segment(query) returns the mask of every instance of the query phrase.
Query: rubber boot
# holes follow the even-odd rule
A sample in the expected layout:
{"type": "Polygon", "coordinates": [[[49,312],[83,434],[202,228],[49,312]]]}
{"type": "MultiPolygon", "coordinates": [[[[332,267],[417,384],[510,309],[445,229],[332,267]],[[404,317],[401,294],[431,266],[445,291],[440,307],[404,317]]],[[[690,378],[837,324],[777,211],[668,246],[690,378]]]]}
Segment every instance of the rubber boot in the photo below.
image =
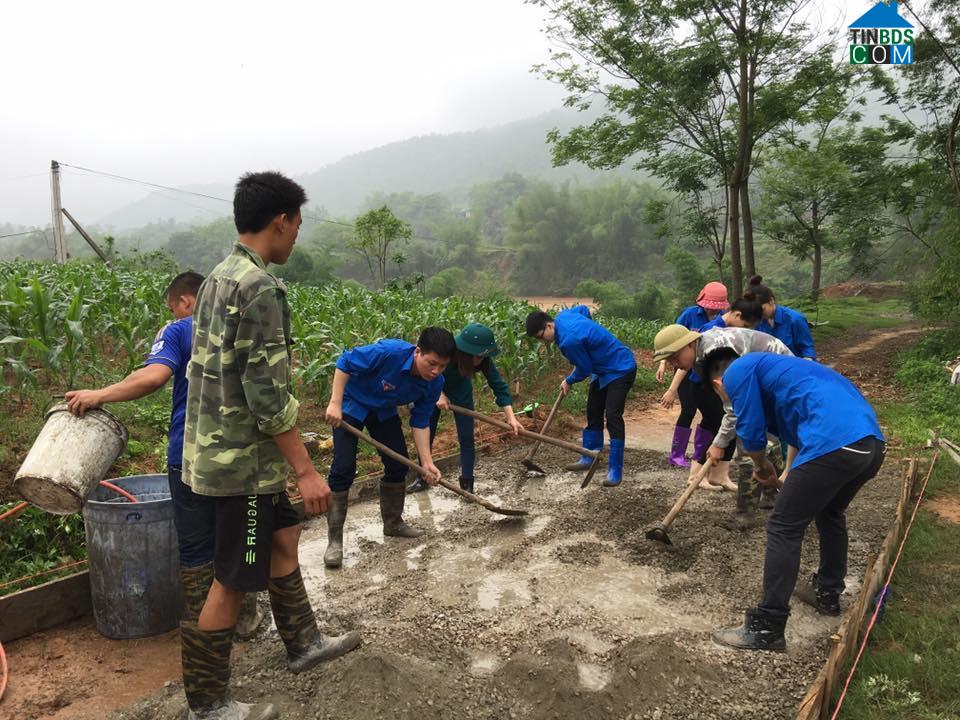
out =
{"type": "Polygon", "coordinates": [[[669,464],[677,467],[690,468],[690,463],[686,456],[686,451],[690,436],[692,432],[691,428],[676,425],[674,431],[671,450],[668,460],[669,464]]]}
{"type": "MultiPolygon", "coordinates": [[[[286,647],[289,670],[295,674],[309,669],[321,662],[341,656],[354,649],[361,643],[361,636],[357,631],[351,631],[339,636],[325,636],[319,630],[304,585],[299,567],[288,575],[278,578],[271,578],[268,583],[268,589],[272,611],[280,637],[286,647]]],[[[397,484],[402,491],[404,486],[397,484]]]]}
{"type": "Polygon", "coordinates": [[[736,512],[741,515],[745,515],[753,512],[755,508],[753,502],[753,484],[752,480],[753,472],[753,464],[751,461],[742,459],[737,465],[737,483],[736,506],[736,512]]]}
{"type": "Polygon", "coordinates": [[[763,486],[761,492],[758,507],[761,509],[768,510],[773,509],[778,495],[779,495],[779,488],[770,486],[763,486]]]}
{"type": "MultiPolygon", "coordinates": [[[[688,483],[691,483],[702,468],[704,466],[695,459],[691,461],[691,467],[688,479],[688,483]]],[[[704,490],[715,491],[719,491],[721,488],[709,482],[709,472],[708,475],[702,478],[699,483],[699,488],[704,490]]]]}
{"type": "MultiPolygon", "coordinates": [[[[604,445],[604,436],[603,431],[584,429],[582,432],[582,446],[588,450],[599,451],[603,449],[604,445]]],[[[581,455],[580,461],[565,466],[566,471],[579,472],[586,472],[593,463],[594,458],[587,455],[581,455]]]]}
{"type": "Polygon", "coordinates": [[[820,614],[830,616],[840,616],[839,593],[820,589],[818,582],[818,575],[814,573],[809,583],[795,588],[794,596],[802,602],[812,607],[820,614]]]}
{"type": "Polygon", "coordinates": [[[192,622],[183,622],[181,626],[181,650],[184,690],[189,708],[186,720],[270,720],[280,716],[271,704],[252,705],[231,700],[228,695],[230,675],[230,655],[234,630],[202,631],[192,622]]]}
{"type": "Polygon", "coordinates": [[[424,530],[407,525],[402,518],[405,496],[404,486],[400,483],[388,483],[380,481],[380,507],[383,524],[383,532],[385,536],[412,538],[420,537],[426,534],[424,530]]]}
{"type": "Polygon", "coordinates": [[[186,568],[180,567],[180,575],[184,607],[183,620],[197,622],[214,578],[213,562],[198,566],[186,568]]]}
{"type": "Polygon", "coordinates": [[[427,490],[429,487],[428,483],[419,475],[417,475],[413,482],[406,487],[406,493],[414,493],[427,490]]]}
{"type": "Polygon", "coordinates": [[[786,652],[786,646],[784,632],[786,618],[776,618],[765,615],[756,609],[746,611],[744,624],[740,627],[721,630],[714,633],[713,638],[719,644],[736,649],[761,650],[780,652],[786,652]]]}
{"type": "Polygon", "coordinates": [[[694,435],[693,456],[693,460],[698,461],[703,457],[708,447],[711,445],[714,435],[710,432],[702,427],[702,425],[698,425],[694,435]]]}
{"type": "Polygon", "coordinates": [[[603,487],[614,487],[619,486],[622,480],[622,475],[625,441],[622,439],[611,439],[608,461],[608,471],[607,478],[603,483],[603,487]]]}
{"type": "Polygon", "coordinates": [[[473,493],[474,491],[474,478],[466,478],[461,476],[458,481],[460,488],[468,492],[473,493]]]}
{"type": "Polygon", "coordinates": [[[258,600],[260,594],[251,592],[245,594],[241,603],[236,627],[235,631],[237,638],[245,640],[254,635],[259,628],[265,615],[265,614],[258,600]]]}
{"type": "Polygon", "coordinates": [[[715,487],[724,490],[737,492],[738,486],[729,477],[729,473],[730,461],[718,461],[709,471],[707,477],[708,482],[715,487]]]}
{"type": "Polygon", "coordinates": [[[331,502],[326,514],[328,526],[328,544],[324,556],[324,565],[329,568],[337,568],[342,565],[343,551],[343,528],[347,514],[349,489],[332,493],[331,502]]]}

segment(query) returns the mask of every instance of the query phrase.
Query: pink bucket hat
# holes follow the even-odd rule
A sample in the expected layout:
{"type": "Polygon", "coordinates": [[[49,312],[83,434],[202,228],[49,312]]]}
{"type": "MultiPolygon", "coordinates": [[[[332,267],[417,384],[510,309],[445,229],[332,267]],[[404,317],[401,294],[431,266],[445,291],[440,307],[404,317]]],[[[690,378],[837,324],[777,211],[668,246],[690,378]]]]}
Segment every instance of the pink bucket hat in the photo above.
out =
{"type": "Polygon", "coordinates": [[[696,299],[696,304],[706,309],[715,310],[725,310],[729,308],[728,294],[726,286],[723,283],[714,281],[705,285],[696,299]]]}

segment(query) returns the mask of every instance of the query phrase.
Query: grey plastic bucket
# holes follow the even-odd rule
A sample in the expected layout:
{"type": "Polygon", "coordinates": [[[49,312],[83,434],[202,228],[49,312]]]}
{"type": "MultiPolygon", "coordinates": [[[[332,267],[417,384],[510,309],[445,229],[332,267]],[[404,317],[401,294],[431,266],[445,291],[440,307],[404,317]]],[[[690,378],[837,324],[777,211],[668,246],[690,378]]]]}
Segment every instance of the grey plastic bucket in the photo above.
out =
{"type": "Polygon", "coordinates": [[[97,487],[83,507],[86,534],[94,619],[99,632],[109,638],[122,639],[150,636],[168,631],[178,626],[181,609],[181,590],[177,538],[173,516],[173,506],[166,475],[142,475],[109,480],[137,498],[139,502],[135,503],[104,487],[97,487]]]}
{"type": "Polygon", "coordinates": [[[89,410],[82,419],[70,413],[65,403],[61,402],[50,408],[45,415],[45,423],[16,475],[14,485],[17,493],[32,504],[50,513],[69,514],[79,512],[85,499],[105,476],[127,443],[127,430],[114,415],[102,409],[89,410]]]}

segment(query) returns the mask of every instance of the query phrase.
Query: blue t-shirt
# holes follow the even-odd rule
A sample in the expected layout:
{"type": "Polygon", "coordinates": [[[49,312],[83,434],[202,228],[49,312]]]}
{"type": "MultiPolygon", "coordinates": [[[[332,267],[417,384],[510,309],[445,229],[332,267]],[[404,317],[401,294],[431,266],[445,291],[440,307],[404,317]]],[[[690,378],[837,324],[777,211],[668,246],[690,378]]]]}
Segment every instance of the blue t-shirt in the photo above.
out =
{"type": "Polygon", "coordinates": [[[723,375],[723,384],[737,418],[737,433],[747,451],[758,451],[766,448],[766,433],[770,432],[799,450],[793,468],[823,456],[868,436],[884,439],[873,408],[849,380],[826,366],[790,356],[758,352],[745,355],[733,362],[723,375]]]}
{"type": "Polygon", "coordinates": [[[676,323],[682,325],[690,330],[699,331],[710,319],[707,314],[706,310],[698,305],[694,305],[684,309],[676,319],[676,323]]]}
{"type": "Polygon", "coordinates": [[[444,385],[443,374],[430,381],[415,376],[411,374],[415,346],[402,340],[386,339],[373,344],[346,350],[341,354],[336,364],[336,368],[351,375],[344,393],[343,412],[361,421],[371,412],[375,412],[379,421],[383,421],[397,415],[397,406],[413,403],[410,420],[411,428],[427,428],[431,416],[444,385]]]}
{"type": "Polygon", "coordinates": [[[599,387],[603,388],[614,380],[627,374],[636,368],[636,363],[632,352],[611,333],[593,320],[586,306],[581,305],[559,312],[554,321],[555,341],[562,355],[574,366],[574,370],[565,380],[571,384],[581,381],[591,376],[599,382],[599,387]]]}
{"type": "Polygon", "coordinates": [[[723,313],[717,315],[714,319],[704,324],[699,330],[701,333],[705,332],[710,329],[715,328],[726,328],[727,325],[723,318],[723,313]]]}
{"type": "Polygon", "coordinates": [[[782,305],[777,305],[774,315],[775,326],[771,326],[768,320],[764,319],[757,325],[756,329],[774,336],[786,345],[796,357],[816,359],[816,354],[813,341],[808,322],[802,313],[782,305]]]}
{"type": "Polygon", "coordinates": [[[182,467],[182,457],[185,413],[188,385],[186,378],[186,370],[191,357],[192,337],[192,317],[188,317],[170,323],[160,330],[143,365],[162,364],[170,368],[173,373],[172,409],[168,434],[168,445],[167,460],[168,466],[182,467]]]}

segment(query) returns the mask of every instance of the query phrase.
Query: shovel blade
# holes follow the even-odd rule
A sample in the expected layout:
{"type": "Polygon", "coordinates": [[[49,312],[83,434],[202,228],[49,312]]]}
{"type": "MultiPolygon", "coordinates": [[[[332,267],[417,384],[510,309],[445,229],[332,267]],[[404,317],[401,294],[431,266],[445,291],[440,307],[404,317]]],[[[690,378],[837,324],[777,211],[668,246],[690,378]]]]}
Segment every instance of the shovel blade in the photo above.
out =
{"type": "Polygon", "coordinates": [[[544,469],[533,461],[529,459],[524,459],[522,462],[523,466],[528,470],[534,472],[544,475],[548,474],[544,469]]]}
{"type": "Polygon", "coordinates": [[[653,540],[669,545],[673,545],[665,529],[659,526],[656,527],[652,528],[645,533],[645,538],[653,540]]]}

